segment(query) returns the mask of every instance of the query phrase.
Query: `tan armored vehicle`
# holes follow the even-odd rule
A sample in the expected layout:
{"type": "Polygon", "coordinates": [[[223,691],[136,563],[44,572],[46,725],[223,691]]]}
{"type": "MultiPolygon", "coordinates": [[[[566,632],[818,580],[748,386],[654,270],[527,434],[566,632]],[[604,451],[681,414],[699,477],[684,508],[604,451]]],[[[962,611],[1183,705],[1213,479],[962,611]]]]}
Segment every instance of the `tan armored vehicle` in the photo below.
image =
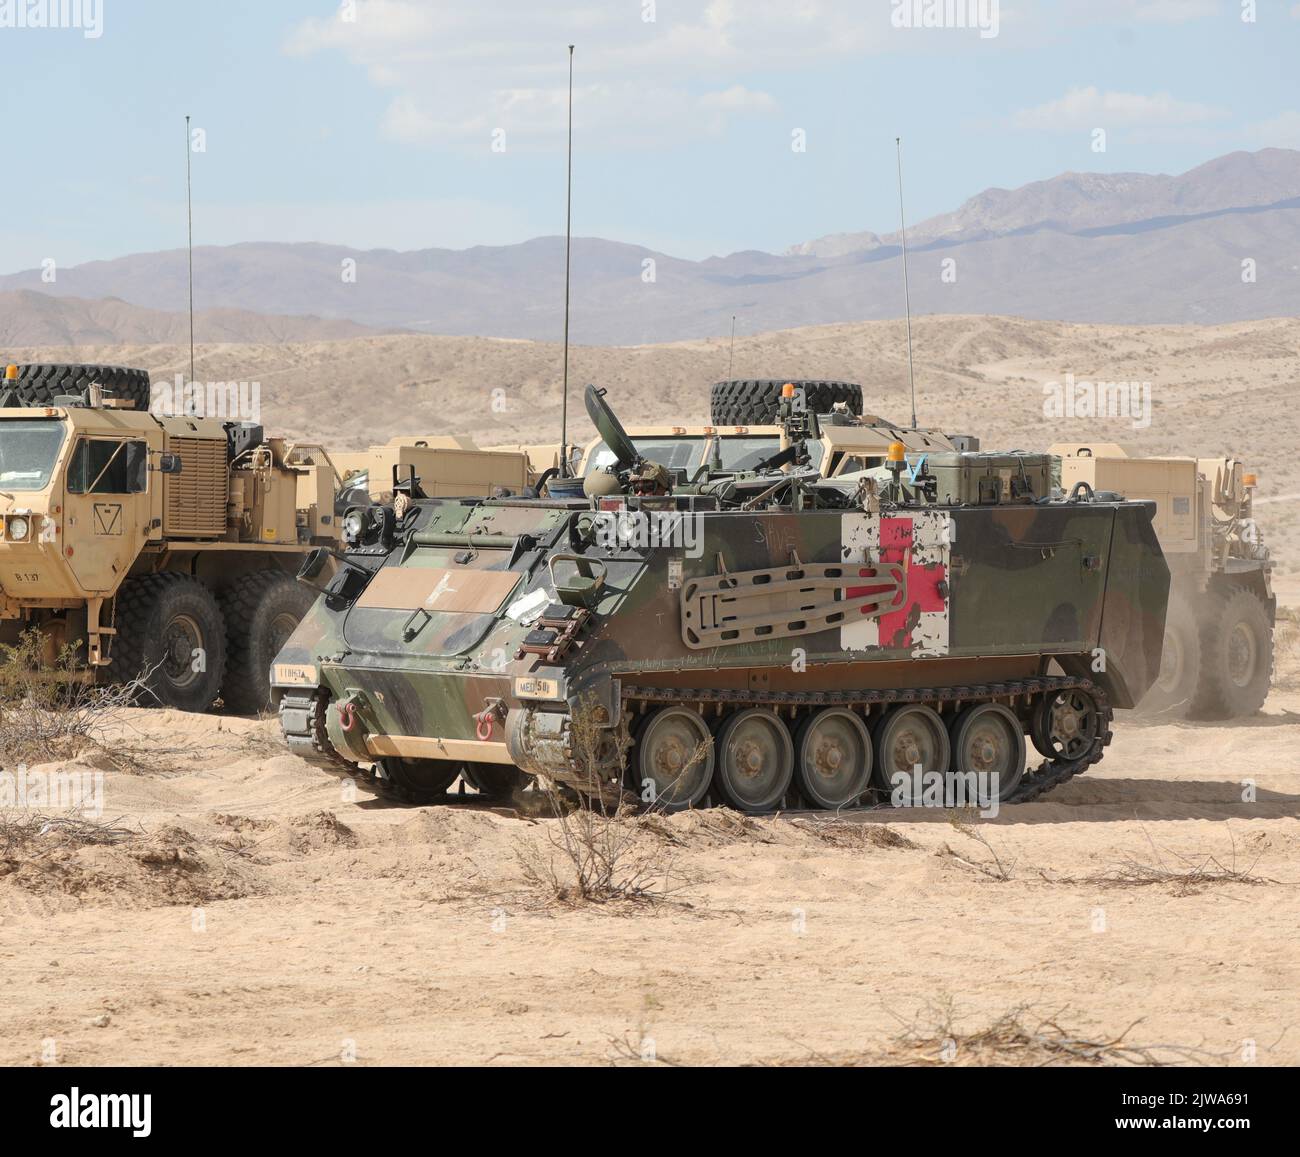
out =
{"type": "Polygon", "coordinates": [[[142,700],[199,712],[221,702],[234,711],[255,712],[269,702],[269,663],[312,602],[293,576],[309,549],[336,542],[336,473],[324,450],[265,437],[260,426],[205,418],[156,416],[148,411],[149,375],[110,367],[10,366],[0,391],[0,642],[13,643],[28,629],[38,631],[46,660],[53,663],[69,649],[92,678],[125,683],[143,675],[149,693],[142,700]]]}
{"type": "Polygon", "coordinates": [[[1272,561],[1253,516],[1252,501],[1256,480],[1236,458],[1137,457],[1118,444],[1054,445],[1049,452],[1062,460],[1061,483],[1067,492],[1082,482],[1095,491],[1121,493],[1131,499],[1152,499],[1158,505],[1154,525],[1173,577],[1160,675],[1142,703],[1143,710],[1177,713],[1209,718],[1230,718],[1256,713],[1267,697],[1271,680],[1276,603],[1271,584],[1272,561]]]}
{"type": "MultiPolygon", "coordinates": [[[[645,425],[626,428],[639,453],[673,471],[686,470],[688,478],[705,466],[715,471],[744,471],[754,468],[788,447],[787,433],[776,417],[786,385],[795,386],[808,413],[819,415],[816,437],[807,441],[808,467],[819,470],[823,477],[839,479],[884,469],[891,444],[901,444],[913,462],[931,453],[979,451],[979,439],[963,435],[951,435],[928,429],[915,429],[863,411],[863,390],[858,384],[815,380],[769,379],[719,382],[712,387],[711,422],[706,425],[645,425]]],[[[609,467],[614,456],[599,438],[585,447],[577,471],[584,478],[609,467]]]]}

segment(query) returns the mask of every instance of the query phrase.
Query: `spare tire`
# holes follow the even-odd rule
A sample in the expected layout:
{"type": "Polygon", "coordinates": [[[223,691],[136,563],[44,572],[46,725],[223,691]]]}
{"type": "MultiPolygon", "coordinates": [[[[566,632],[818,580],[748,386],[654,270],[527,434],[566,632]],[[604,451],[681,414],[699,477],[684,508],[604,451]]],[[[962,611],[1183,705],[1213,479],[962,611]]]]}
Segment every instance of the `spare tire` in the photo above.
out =
{"type": "MultiPolygon", "coordinates": [[[[772,425],[777,423],[783,388],[791,379],[719,382],[713,386],[711,401],[712,420],[715,425],[772,425]]],[[[863,412],[863,394],[861,385],[835,381],[794,380],[793,384],[803,390],[808,410],[820,414],[829,413],[837,403],[846,403],[853,414],[860,416],[863,412]]]]}
{"type": "Polygon", "coordinates": [[[65,396],[82,396],[92,384],[101,385],[110,399],[133,402],[137,410],[148,411],[151,400],[151,381],[149,371],[124,367],[84,364],[30,364],[18,366],[18,380],[4,382],[0,387],[0,394],[11,389],[22,405],[51,406],[57,398],[65,396]]]}

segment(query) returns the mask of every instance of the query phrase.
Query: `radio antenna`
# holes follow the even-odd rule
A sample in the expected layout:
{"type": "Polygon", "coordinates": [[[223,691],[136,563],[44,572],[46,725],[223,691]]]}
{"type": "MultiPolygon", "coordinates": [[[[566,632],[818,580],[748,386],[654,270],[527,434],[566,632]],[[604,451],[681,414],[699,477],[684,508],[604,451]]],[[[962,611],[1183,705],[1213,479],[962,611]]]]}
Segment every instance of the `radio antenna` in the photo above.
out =
{"type": "Polygon", "coordinates": [[[911,425],[914,430],[918,425],[917,417],[910,301],[906,231],[903,186],[903,175],[900,137],[896,139],[902,249],[907,327],[907,349],[909,382],[911,397],[911,425]]]}
{"type": "Polygon", "coordinates": [[[191,117],[186,115],[186,154],[187,158],[186,171],[188,233],[189,324],[190,354],[190,376],[191,384],[195,379],[194,301],[192,185],[191,162],[192,145],[190,129],[191,117]]]}
{"type": "Polygon", "coordinates": [[[731,380],[733,375],[734,359],[734,352],[736,325],[736,315],[732,315],[731,336],[728,375],[728,379],[731,380]]]}
{"type": "Polygon", "coordinates": [[[568,141],[566,209],[565,313],[564,318],[563,392],[562,407],[562,450],[561,477],[570,477],[569,449],[567,435],[567,423],[569,379],[571,282],[572,202],[573,122],[573,65],[575,45],[569,47],[568,141]]]}

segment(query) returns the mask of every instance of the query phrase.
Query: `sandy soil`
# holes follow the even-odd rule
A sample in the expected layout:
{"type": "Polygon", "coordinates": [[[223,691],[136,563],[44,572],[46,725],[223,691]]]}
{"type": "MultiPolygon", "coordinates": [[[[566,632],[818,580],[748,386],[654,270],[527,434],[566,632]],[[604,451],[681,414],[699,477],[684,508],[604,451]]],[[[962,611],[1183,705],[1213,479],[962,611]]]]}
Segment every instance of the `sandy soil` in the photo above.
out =
{"type": "Polygon", "coordinates": [[[98,758],[58,769],[128,766],[105,772],[104,820],[129,832],[118,845],[89,847],[57,829],[23,842],[0,835],[0,1064],[140,1064],[644,1063],[875,1061],[1036,1062],[1068,1059],[1019,1046],[1006,1024],[982,1044],[971,1039],[1009,1015],[1030,1030],[1049,1020],[1070,1038],[1152,1049],[1127,1059],[1271,1064],[1300,1063],[1300,657],[1288,633],[1278,685],[1263,716],[1234,726],[1142,722],[1123,716],[1104,764],[1043,800],[962,830],[944,813],[871,812],[837,820],[802,815],[750,822],[720,811],[657,820],[632,838],[630,862],[668,871],[674,893],[660,902],[565,905],[528,880],[525,864],[546,862],[558,823],[485,807],[394,808],[280,753],[275,723],[134,711],[98,758]],[[1244,780],[1256,783],[1255,802],[1242,802],[1244,780]],[[1151,868],[1163,879],[1133,882],[1151,868]]]}

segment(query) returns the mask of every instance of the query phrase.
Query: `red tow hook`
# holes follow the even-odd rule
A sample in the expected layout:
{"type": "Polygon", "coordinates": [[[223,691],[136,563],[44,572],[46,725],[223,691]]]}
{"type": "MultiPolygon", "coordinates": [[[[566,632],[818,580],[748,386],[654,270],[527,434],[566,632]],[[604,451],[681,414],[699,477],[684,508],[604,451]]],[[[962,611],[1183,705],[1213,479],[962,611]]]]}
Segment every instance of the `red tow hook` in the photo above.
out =
{"type": "Polygon", "coordinates": [[[350,701],[339,703],[338,710],[340,725],[344,733],[350,733],[355,730],[357,722],[356,704],[350,701]]]}
{"type": "Polygon", "coordinates": [[[499,700],[494,700],[481,712],[473,717],[477,721],[476,734],[479,742],[488,742],[492,740],[496,721],[505,717],[505,711],[503,703],[499,700]]]}

